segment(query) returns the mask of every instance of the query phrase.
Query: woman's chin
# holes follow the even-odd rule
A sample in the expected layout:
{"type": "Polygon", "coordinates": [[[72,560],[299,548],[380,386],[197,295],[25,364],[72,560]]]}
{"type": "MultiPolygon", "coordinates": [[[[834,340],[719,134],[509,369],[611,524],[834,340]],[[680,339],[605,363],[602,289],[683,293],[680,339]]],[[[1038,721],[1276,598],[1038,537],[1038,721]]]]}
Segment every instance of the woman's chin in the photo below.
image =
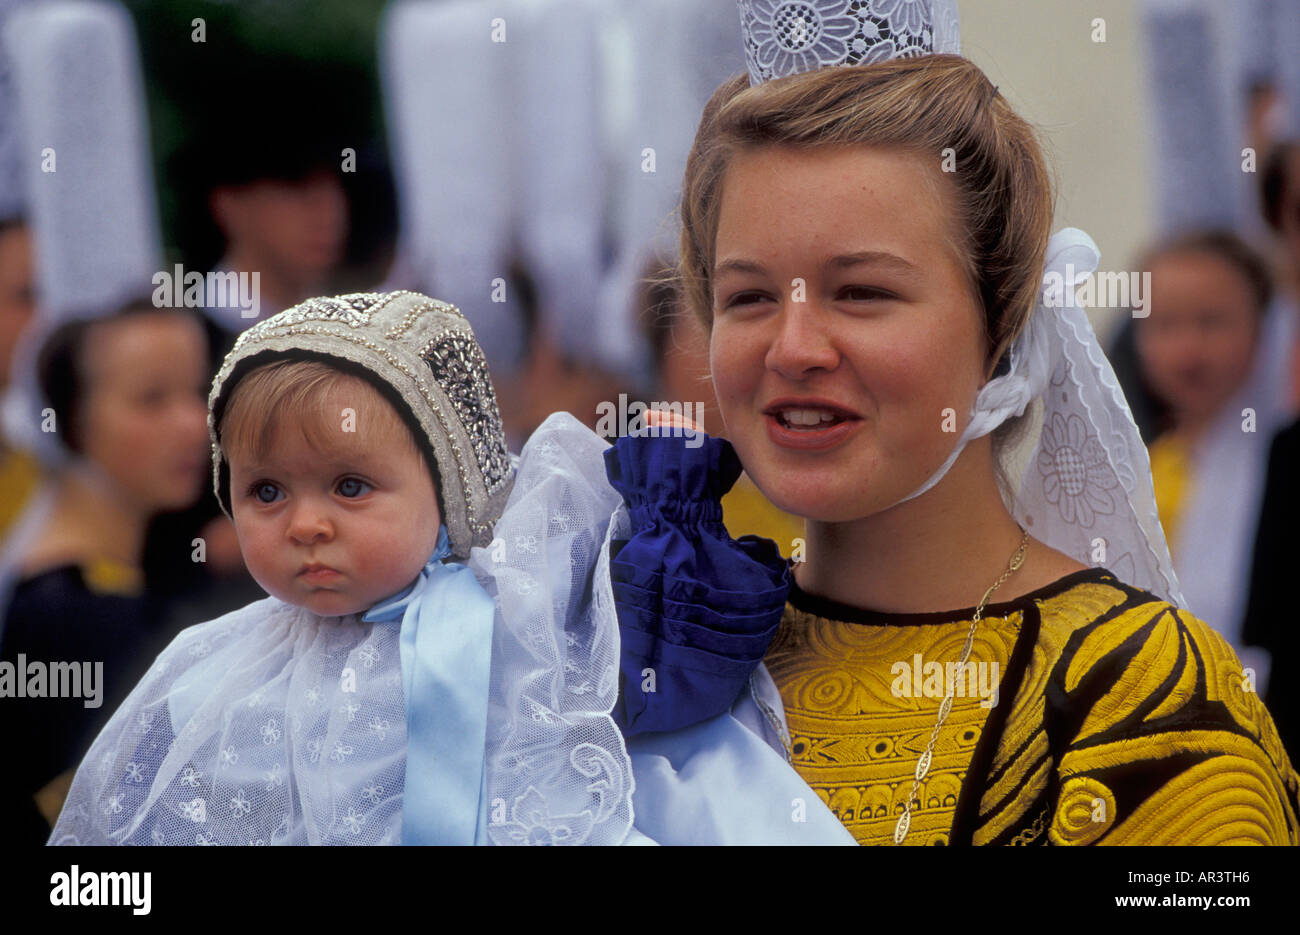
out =
{"type": "Polygon", "coordinates": [[[821,522],[843,521],[855,512],[857,498],[836,492],[824,485],[811,484],[804,480],[797,483],[785,481],[766,488],[758,478],[754,478],[755,483],[773,505],[786,512],[807,520],[821,522]]]}

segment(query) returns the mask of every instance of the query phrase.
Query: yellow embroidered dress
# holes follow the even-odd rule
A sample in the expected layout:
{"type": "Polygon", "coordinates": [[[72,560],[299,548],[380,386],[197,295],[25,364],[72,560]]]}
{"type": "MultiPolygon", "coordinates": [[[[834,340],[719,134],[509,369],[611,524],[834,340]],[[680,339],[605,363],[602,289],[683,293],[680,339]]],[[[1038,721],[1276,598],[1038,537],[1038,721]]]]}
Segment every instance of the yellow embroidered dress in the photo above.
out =
{"type": "Polygon", "coordinates": [[[934,728],[946,678],[954,678],[955,699],[914,806],[907,844],[1297,844],[1300,783],[1270,718],[1226,642],[1202,621],[1097,567],[1076,572],[1016,600],[987,605],[970,657],[976,668],[949,674],[944,664],[958,660],[975,608],[940,613],[886,614],[850,607],[792,588],[784,617],[764,660],[780,691],[790,735],[794,768],[862,844],[889,844],[919,757],[934,728]]]}

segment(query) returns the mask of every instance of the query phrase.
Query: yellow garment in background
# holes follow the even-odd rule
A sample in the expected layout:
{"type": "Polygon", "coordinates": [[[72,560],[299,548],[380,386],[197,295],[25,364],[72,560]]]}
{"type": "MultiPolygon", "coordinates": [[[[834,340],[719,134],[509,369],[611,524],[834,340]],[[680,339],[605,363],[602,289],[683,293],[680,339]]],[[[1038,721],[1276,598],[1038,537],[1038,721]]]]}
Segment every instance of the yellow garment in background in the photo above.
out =
{"type": "Polygon", "coordinates": [[[1178,525],[1184,510],[1193,478],[1193,467],[1190,447],[1180,433],[1166,432],[1158,437],[1149,447],[1149,454],[1158,514],[1167,541],[1172,552],[1177,539],[1178,525]]]}
{"type": "Polygon", "coordinates": [[[39,462],[30,453],[14,448],[0,446],[0,542],[4,541],[39,485],[41,474],[39,462]]]}
{"type": "MultiPolygon", "coordinates": [[[[1090,567],[1007,603],[987,605],[969,658],[990,677],[961,680],[913,808],[907,844],[1297,844],[1300,781],[1256,692],[1245,690],[1242,666],[1227,643],[1204,622],[1099,568],[1090,567]],[[983,706],[980,682],[999,686],[995,704],[983,706]]],[[[902,668],[941,671],[959,658],[975,609],[925,614],[886,614],[856,609],[801,592],[796,586],[765,662],[780,692],[789,731],[793,767],[861,844],[889,844],[944,697],[930,685],[900,684],[902,668]]]]}
{"type": "Polygon", "coordinates": [[[782,556],[790,557],[794,539],[804,537],[804,523],[802,519],[779,509],[766,498],[749,477],[747,473],[742,473],[732,489],[721,500],[724,523],[732,539],[751,534],[774,540],[782,556]]]}
{"type": "Polygon", "coordinates": [[[102,557],[93,557],[79,563],[83,579],[88,589],[98,594],[115,595],[127,597],[138,597],[144,594],[145,578],[141,570],[114,559],[102,557]]]}

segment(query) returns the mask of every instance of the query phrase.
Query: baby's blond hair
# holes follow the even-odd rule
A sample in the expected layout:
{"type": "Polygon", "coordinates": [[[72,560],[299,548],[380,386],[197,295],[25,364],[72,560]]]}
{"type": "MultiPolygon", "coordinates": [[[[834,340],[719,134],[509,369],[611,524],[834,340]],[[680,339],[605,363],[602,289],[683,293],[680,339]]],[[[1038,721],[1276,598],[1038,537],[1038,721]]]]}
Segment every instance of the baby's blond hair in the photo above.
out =
{"type": "MultiPolygon", "coordinates": [[[[409,449],[423,454],[409,428],[395,409],[371,383],[322,362],[280,360],[254,368],[234,386],[217,428],[223,454],[229,461],[233,453],[261,460],[268,455],[277,427],[292,425],[301,431],[308,444],[317,451],[336,449],[342,441],[375,446],[393,443],[400,437],[409,449]],[[340,392],[349,398],[346,406],[355,412],[356,437],[347,440],[343,428],[347,413],[331,409],[330,402],[338,399],[340,392]]],[[[431,463],[425,455],[426,468],[431,463]]]]}

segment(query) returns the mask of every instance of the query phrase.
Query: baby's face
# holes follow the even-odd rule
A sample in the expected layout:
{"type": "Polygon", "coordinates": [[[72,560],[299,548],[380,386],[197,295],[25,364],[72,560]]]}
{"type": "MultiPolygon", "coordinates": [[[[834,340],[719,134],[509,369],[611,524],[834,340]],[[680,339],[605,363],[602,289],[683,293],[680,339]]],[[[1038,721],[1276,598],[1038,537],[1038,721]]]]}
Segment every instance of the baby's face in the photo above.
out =
{"type": "Polygon", "coordinates": [[[344,615],[361,612],[412,583],[436,547],[440,520],[435,485],[421,455],[398,432],[408,431],[403,427],[364,432],[365,412],[361,410],[356,432],[337,431],[337,443],[322,453],[311,446],[299,428],[277,424],[266,460],[260,462],[230,451],[233,516],[243,556],[251,575],[269,594],[322,615],[344,615]]]}

